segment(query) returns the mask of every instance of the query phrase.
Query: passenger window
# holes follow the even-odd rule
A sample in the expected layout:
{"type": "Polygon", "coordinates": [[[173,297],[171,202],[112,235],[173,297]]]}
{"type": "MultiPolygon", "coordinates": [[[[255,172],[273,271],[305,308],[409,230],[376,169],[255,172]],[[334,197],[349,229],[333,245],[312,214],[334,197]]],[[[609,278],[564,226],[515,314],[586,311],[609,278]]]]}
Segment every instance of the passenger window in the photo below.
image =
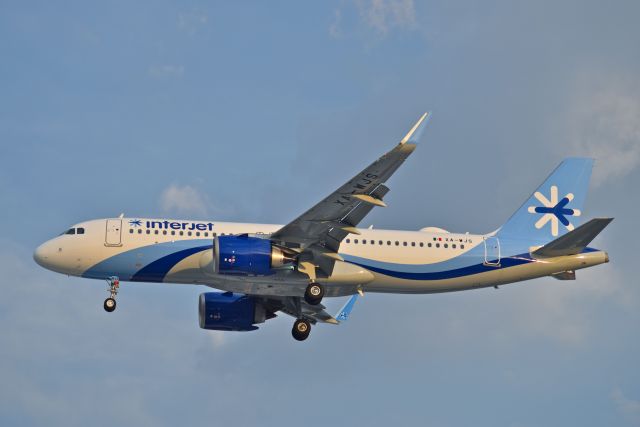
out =
{"type": "Polygon", "coordinates": [[[366,239],[363,239],[362,242],[362,244],[366,244],[367,243],[366,239]]]}
{"type": "Polygon", "coordinates": [[[77,228],[77,234],[83,234],[85,233],[85,229],[83,228],[77,228]]]}
{"type": "Polygon", "coordinates": [[[395,245],[398,246],[399,246],[399,241],[395,241],[395,245]]]}
{"type": "Polygon", "coordinates": [[[148,228],[146,231],[146,234],[150,234],[150,230],[148,228]]]}
{"type": "Polygon", "coordinates": [[[445,243],[444,246],[444,248],[448,248],[448,244],[445,243]]]}
{"type": "Polygon", "coordinates": [[[350,239],[346,239],[346,243],[349,244],[350,243],[350,239]]]}
{"type": "Polygon", "coordinates": [[[452,248],[455,249],[456,249],[456,244],[452,244],[452,248]]]}
{"type": "Polygon", "coordinates": [[[419,245],[421,246],[419,247],[422,247],[424,246],[424,243],[422,242],[421,241],[419,245]]]}
{"type": "Polygon", "coordinates": [[[166,235],[167,234],[167,230],[163,230],[163,235],[166,235]]]}
{"type": "Polygon", "coordinates": [[[432,243],[428,243],[428,247],[431,248],[432,247],[432,243]]]}
{"type": "Polygon", "coordinates": [[[437,242],[435,246],[437,247],[435,248],[438,248],[440,247],[440,244],[438,243],[437,242]]]}
{"type": "Polygon", "coordinates": [[[196,232],[196,236],[199,237],[200,236],[200,232],[196,232]]]}
{"type": "Polygon", "coordinates": [[[411,242],[411,246],[414,247],[415,247],[415,242],[411,242]]]}
{"type": "Polygon", "coordinates": [[[459,246],[461,247],[459,248],[464,249],[464,245],[463,244],[459,246]]]}
{"type": "Polygon", "coordinates": [[[405,242],[407,241],[403,242],[403,246],[407,246],[407,242],[405,242]]]}
{"type": "Polygon", "coordinates": [[[155,235],[158,235],[159,233],[158,229],[157,231],[156,229],[154,232],[155,235]]]}
{"type": "Polygon", "coordinates": [[[379,240],[378,243],[379,245],[383,245],[383,241],[381,240],[379,240]]]}
{"type": "MultiPolygon", "coordinates": [[[[208,232],[205,232],[204,235],[206,237],[208,237],[208,232]]],[[[213,233],[213,236],[215,236],[215,233],[213,233]]]]}
{"type": "Polygon", "coordinates": [[[391,241],[387,241],[387,245],[391,245],[391,241]]]}
{"type": "Polygon", "coordinates": [[[171,232],[171,235],[175,235],[175,231],[173,229],[171,232]]]}
{"type": "Polygon", "coordinates": [[[180,236],[183,236],[184,234],[183,230],[182,232],[181,230],[179,233],[180,236]]]}
{"type": "Polygon", "coordinates": [[[142,230],[140,229],[138,229],[138,234],[142,234],[142,230]]]}
{"type": "Polygon", "coordinates": [[[192,236],[192,232],[190,230],[188,233],[188,236],[192,236]]]}
{"type": "Polygon", "coordinates": [[[134,233],[134,230],[132,229],[129,230],[131,235],[132,234],[134,233]]]}
{"type": "Polygon", "coordinates": [[[354,243],[357,244],[359,242],[358,239],[354,239],[354,243]]]}
{"type": "Polygon", "coordinates": [[[370,244],[373,244],[371,245],[375,244],[375,241],[374,240],[370,240],[370,244]]]}

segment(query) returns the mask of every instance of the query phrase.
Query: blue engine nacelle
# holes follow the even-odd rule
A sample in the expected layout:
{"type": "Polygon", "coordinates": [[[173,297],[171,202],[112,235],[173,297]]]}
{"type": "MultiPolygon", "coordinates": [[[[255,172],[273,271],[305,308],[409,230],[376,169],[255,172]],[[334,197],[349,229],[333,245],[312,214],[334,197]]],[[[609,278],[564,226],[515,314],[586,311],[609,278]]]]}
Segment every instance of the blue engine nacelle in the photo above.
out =
{"type": "Polygon", "coordinates": [[[219,292],[202,293],[199,298],[199,324],[201,328],[211,330],[236,331],[249,331],[258,329],[255,323],[262,323],[268,318],[273,317],[273,314],[269,315],[262,304],[257,302],[255,298],[246,295],[227,292],[223,293],[219,292]]]}
{"type": "Polygon", "coordinates": [[[213,254],[214,264],[214,269],[216,274],[250,275],[258,275],[263,276],[275,273],[276,269],[283,267],[294,262],[293,258],[285,254],[282,249],[274,245],[269,239],[253,237],[246,235],[239,235],[237,236],[217,236],[214,240],[213,254]]]}

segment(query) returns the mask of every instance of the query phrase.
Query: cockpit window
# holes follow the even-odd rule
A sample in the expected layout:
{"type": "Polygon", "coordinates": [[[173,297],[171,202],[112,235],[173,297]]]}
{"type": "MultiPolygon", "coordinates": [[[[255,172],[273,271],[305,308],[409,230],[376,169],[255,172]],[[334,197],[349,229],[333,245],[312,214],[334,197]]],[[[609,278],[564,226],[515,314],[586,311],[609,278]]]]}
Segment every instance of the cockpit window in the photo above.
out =
{"type": "Polygon", "coordinates": [[[71,228],[60,234],[63,235],[70,235],[81,234],[85,234],[85,229],[81,227],[77,228],[71,228]]]}

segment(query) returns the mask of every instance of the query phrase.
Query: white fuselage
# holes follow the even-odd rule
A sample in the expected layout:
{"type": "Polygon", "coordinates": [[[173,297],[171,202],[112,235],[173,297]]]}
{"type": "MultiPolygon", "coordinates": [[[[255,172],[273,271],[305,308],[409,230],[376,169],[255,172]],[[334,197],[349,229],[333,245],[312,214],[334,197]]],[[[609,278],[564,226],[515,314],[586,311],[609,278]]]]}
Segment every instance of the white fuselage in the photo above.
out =
{"type": "MultiPolygon", "coordinates": [[[[327,296],[349,295],[356,291],[402,293],[425,293],[455,291],[504,284],[597,265],[608,261],[606,253],[592,249],[576,255],[542,259],[531,257],[532,242],[516,241],[500,241],[493,235],[458,234],[436,229],[409,231],[358,229],[361,234],[350,234],[341,243],[338,253],[345,261],[337,261],[332,274],[322,280],[327,286],[327,296]]],[[[285,269],[267,276],[231,276],[215,273],[207,266],[207,255],[211,250],[214,236],[249,234],[268,235],[280,229],[281,225],[147,219],[115,218],[83,222],[72,227],[73,234],[63,234],[41,245],[33,256],[45,268],[64,274],[97,279],[107,279],[114,276],[126,281],[202,284],[224,290],[261,295],[300,295],[308,280],[295,270],[285,269]]]]}

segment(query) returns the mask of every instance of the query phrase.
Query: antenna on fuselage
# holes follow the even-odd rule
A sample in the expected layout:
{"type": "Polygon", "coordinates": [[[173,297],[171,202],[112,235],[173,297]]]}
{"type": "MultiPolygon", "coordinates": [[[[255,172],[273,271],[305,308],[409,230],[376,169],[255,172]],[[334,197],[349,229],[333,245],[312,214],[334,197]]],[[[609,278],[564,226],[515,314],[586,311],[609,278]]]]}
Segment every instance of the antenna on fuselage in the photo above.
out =
{"type": "Polygon", "coordinates": [[[122,213],[119,215],[119,219],[122,219],[124,217],[124,213],[122,213]]]}

